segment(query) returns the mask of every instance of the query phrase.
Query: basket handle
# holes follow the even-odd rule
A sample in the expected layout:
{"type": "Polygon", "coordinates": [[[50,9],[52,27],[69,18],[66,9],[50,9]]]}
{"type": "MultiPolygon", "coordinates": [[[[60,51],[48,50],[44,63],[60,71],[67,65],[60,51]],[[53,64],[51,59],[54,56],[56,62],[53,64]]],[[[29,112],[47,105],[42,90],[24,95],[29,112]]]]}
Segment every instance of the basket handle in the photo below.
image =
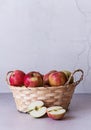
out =
{"type": "Polygon", "coordinates": [[[9,78],[10,74],[14,71],[9,71],[8,73],[7,71],[6,77],[6,81],[8,85],[10,85],[9,80],[9,78]]]}
{"type": "Polygon", "coordinates": [[[81,75],[80,77],[76,82],[75,80],[74,84],[77,85],[83,80],[84,73],[82,69],[78,69],[76,70],[72,73],[71,74],[68,80],[65,85],[68,85],[69,84],[71,79],[74,75],[75,73],[79,73],[80,71],[81,75]]]}

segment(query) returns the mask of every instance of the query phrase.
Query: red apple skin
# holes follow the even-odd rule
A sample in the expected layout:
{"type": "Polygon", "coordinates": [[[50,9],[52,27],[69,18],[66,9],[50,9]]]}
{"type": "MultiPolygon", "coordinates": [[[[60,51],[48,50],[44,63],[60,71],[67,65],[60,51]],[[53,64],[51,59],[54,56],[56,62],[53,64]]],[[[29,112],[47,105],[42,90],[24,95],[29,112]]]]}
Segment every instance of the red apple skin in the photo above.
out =
{"type": "Polygon", "coordinates": [[[52,86],[56,86],[54,87],[58,86],[63,85],[66,83],[67,79],[64,73],[62,72],[54,72],[50,74],[49,77],[49,84],[52,86]]]}
{"type": "Polygon", "coordinates": [[[38,73],[40,72],[33,71],[31,72],[29,72],[29,73],[25,75],[24,81],[24,85],[27,87],[38,87],[43,86],[43,79],[42,74],[38,73]]]}
{"type": "Polygon", "coordinates": [[[11,86],[23,86],[24,85],[24,81],[25,73],[23,71],[19,70],[14,70],[16,71],[12,71],[9,78],[9,82],[11,86]]]}
{"type": "Polygon", "coordinates": [[[47,113],[48,117],[53,119],[56,120],[60,120],[64,118],[65,113],[58,115],[51,114],[51,113],[47,111],[47,113]]]}
{"type": "Polygon", "coordinates": [[[44,75],[43,78],[43,84],[45,85],[49,85],[49,75],[54,72],[58,72],[55,70],[51,70],[51,71],[44,75]]]}

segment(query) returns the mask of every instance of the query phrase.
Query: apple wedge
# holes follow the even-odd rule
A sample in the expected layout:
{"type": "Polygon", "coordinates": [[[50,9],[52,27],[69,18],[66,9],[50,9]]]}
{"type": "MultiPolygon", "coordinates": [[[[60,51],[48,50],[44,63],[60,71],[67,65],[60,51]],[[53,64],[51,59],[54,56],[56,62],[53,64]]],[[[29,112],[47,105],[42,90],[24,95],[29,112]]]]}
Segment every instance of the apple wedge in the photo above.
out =
{"type": "Polygon", "coordinates": [[[31,103],[28,108],[29,111],[27,112],[33,117],[38,118],[44,116],[46,113],[46,107],[44,106],[44,102],[40,101],[35,101],[31,103]]]}
{"type": "Polygon", "coordinates": [[[49,117],[56,120],[63,119],[64,116],[66,112],[67,111],[60,106],[53,106],[48,108],[47,109],[47,113],[48,117],[49,117]]]}

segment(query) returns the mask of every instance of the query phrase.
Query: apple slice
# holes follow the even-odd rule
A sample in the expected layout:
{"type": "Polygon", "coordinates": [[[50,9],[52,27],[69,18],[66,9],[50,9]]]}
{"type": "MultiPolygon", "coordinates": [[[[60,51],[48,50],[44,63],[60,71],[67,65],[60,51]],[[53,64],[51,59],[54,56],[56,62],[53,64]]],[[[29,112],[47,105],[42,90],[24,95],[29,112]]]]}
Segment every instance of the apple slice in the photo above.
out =
{"type": "Polygon", "coordinates": [[[46,107],[44,106],[44,102],[40,101],[36,101],[32,102],[29,106],[28,111],[29,109],[28,113],[33,117],[38,118],[44,116],[46,113],[46,107]]]}
{"type": "Polygon", "coordinates": [[[67,111],[60,106],[53,106],[48,108],[47,109],[47,113],[48,117],[49,117],[56,120],[61,119],[63,119],[64,116],[66,112],[67,111]]]}

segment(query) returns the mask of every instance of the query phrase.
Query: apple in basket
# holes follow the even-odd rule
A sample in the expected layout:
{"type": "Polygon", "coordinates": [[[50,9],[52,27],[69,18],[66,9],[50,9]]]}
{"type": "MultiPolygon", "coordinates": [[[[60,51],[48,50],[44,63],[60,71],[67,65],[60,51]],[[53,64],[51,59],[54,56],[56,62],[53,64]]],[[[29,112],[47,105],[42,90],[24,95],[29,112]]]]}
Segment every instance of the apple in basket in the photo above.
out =
{"type": "Polygon", "coordinates": [[[34,71],[33,71],[29,72],[29,73],[25,75],[24,81],[24,85],[27,87],[38,87],[43,86],[43,79],[42,74],[39,74],[41,73],[34,71]]]}
{"type": "MultiPolygon", "coordinates": [[[[71,75],[71,72],[67,70],[63,70],[62,72],[66,75],[67,81],[71,75]]],[[[69,83],[73,83],[74,82],[74,78],[73,75],[69,83]]]]}
{"type": "Polygon", "coordinates": [[[47,109],[47,113],[48,117],[56,120],[63,119],[66,112],[67,111],[60,106],[53,106],[48,108],[47,109]]]}
{"type": "Polygon", "coordinates": [[[49,85],[49,75],[54,72],[58,72],[56,70],[52,70],[50,71],[43,76],[43,84],[45,85],[49,85]]]}
{"type": "Polygon", "coordinates": [[[19,70],[14,70],[16,71],[11,71],[9,78],[9,82],[11,86],[23,86],[24,85],[24,81],[25,73],[23,71],[19,70]]]}
{"type": "Polygon", "coordinates": [[[64,85],[66,83],[67,79],[65,75],[61,70],[61,72],[57,71],[59,72],[54,72],[49,75],[49,84],[52,86],[57,86],[64,85]]]}
{"type": "Polygon", "coordinates": [[[33,117],[38,118],[44,116],[46,113],[46,107],[44,106],[44,102],[42,101],[35,101],[31,103],[28,108],[28,113],[33,117]]]}

